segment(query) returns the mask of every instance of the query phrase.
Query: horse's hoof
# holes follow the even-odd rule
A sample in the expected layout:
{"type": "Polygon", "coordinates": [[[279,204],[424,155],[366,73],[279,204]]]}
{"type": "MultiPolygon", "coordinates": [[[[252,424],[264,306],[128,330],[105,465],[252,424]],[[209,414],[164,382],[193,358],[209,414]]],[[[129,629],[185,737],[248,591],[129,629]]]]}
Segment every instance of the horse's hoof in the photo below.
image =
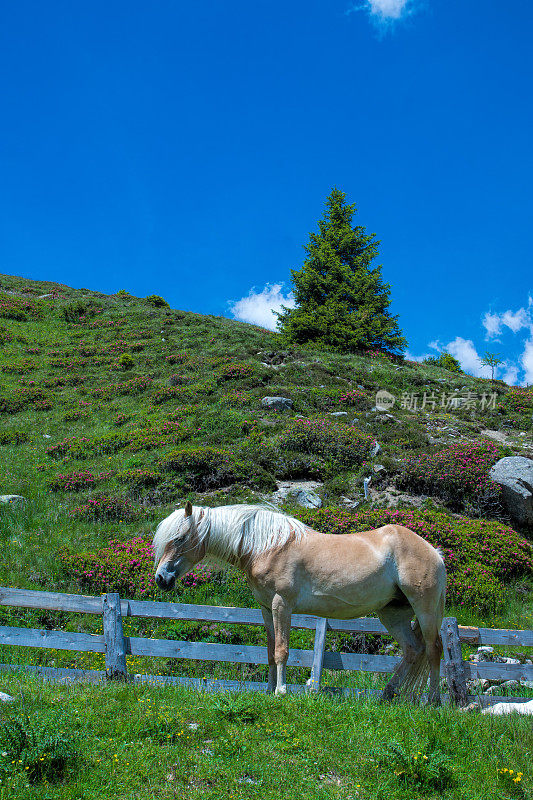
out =
{"type": "Polygon", "coordinates": [[[275,693],[276,696],[283,696],[287,694],[287,688],[286,686],[283,686],[276,688],[275,693]]]}

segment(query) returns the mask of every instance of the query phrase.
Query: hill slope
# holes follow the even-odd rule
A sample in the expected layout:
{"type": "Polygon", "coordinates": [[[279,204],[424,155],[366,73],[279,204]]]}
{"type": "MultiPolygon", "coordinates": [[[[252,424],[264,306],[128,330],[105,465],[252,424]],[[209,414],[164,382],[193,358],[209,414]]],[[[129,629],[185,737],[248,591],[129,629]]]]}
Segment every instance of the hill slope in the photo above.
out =
{"type": "MultiPolygon", "coordinates": [[[[465,620],[533,627],[532,594],[533,559],[529,530],[518,531],[510,522],[497,486],[488,479],[489,468],[503,455],[533,455],[533,393],[414,362],[396,362],[380,353],[353,355],[313,348],[282,349],[276,334],[232,320],[169,309],[160,298],[139,299],[122,292],[112,295],[1,275],[0,280],[0,493],[23,495],[28,502],[0,506],[4,558],[1,566],[0,585],[95,592],[111,588],[140,596],[156,596],[148,541],[156,523],[186,499],[210,505],[271,500],[282,482],[289,493],[284,508],[333,533],[371,528],[390,520],[402,521],[444,549],[450,575],[449,601],[465,620]],[[311,482],[324,507],[317,510],[304,510],[290,493],[293,482],[311,482]],[[279,412],[261,405],[263,396],[289,397],[293,408],[279,412]],[[388,413],[375,408],[377,391],[386,390],[397,399],[388,413]],[[365,500],[363,479],[371,477],[368,494],[365,500]]],[[[178,591],[183,600],[248,604],[254,601],[236,574],[223,577],[212,567],[198,570],[178,591]]],[[[88,664],[88,655],[78,654],[71,661],[88,664]]]]}

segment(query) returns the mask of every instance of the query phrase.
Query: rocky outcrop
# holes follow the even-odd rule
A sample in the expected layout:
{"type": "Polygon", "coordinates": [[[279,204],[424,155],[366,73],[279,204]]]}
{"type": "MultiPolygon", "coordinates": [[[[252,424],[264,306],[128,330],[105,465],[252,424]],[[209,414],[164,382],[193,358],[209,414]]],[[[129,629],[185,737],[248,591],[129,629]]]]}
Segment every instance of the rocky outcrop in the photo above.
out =
{"type": "Polygon", "coordinates": [[[278,483],[278,490],[272,496],[272,501],[276,504],[281,504],[290,499],[292,501],[305,508],[320,508],[322,505],[322,500],[314,490],[323,484],[313,481],[285,481],[278,483]]]}
{"type": "Polygon", "coordinates": [[[502,487],[502,497],[507,509],[513,520],[523,525],[533,526],[533,460],[519,456],[501,458],[492,468],[489,474],[491,479],[502,487]]]}
{"type": "Polygon", "coordinates": [[[290,398],[275,396],[277,397],[266,397],[262,398],[261,403],[263,407],[274,410],[281,411],[289,410],[293,407],[293,402],[290,398]]]}

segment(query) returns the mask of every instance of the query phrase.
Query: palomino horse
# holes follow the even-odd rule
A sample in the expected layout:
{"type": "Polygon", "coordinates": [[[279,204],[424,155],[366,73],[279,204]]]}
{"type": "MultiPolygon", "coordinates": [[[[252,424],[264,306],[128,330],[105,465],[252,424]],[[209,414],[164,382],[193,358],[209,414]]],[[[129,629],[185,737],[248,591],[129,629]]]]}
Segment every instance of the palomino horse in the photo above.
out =
{"type": "Polygon", "coordinates": [[[262,611],[267,634],[269,673],[268,690],[286,694],[286,668],[292,612],[339,619],[351,619],[374,612],[402,648],[404,656],[382,694],[384,699],[391,699],[398,690],[418,694],[423,690],[430,674],[429,702],[439,704],[439,678],[442,647],[439,633],[444,610],[446,574],[443,560],[438,551],[414,532],[400,525],[387,525],[372,531],[337,536],[317,532],[295,519],[261,506],[238,505],[213,508],[192,506],[188,501],[184,509],[176,511],[161,522],[154,536],[157,586],[165,590],[172,589],[176,581],[208,554],[241,568],[262,611]]]}

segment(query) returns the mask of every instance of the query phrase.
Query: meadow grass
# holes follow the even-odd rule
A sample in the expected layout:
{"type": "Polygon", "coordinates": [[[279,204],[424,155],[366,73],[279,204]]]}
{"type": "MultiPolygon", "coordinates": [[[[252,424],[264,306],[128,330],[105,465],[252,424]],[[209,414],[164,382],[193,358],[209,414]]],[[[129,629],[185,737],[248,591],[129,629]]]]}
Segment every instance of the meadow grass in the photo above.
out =
{"type": "Polygon", "coordinates": [[[3,798],[22,800],[116,798],[120,800],[141,800],[156,797],[254,798],[271,799],[359,798],[411,800],[418,798],[489,800],[531,796],[533,775],[530,755],[533,739],[530,720],[516,716],[501,718],[463,714],[451,708],[427,709],[400,704],[379,706],[375,701],[314,696],[221,695],[154,685],[57,685],[15,675],[4,679],[4,688],[16,697],[16,703],[0,710],[4,726],[15,716],[29,719],[34,728],[61,731],[76,751],[77,759],[66,765],[59,783],[29,783],[25,770],[17,764],[4,767],[3,798]],[[502,769],[522,778],[515,784],[502,769]]]}

